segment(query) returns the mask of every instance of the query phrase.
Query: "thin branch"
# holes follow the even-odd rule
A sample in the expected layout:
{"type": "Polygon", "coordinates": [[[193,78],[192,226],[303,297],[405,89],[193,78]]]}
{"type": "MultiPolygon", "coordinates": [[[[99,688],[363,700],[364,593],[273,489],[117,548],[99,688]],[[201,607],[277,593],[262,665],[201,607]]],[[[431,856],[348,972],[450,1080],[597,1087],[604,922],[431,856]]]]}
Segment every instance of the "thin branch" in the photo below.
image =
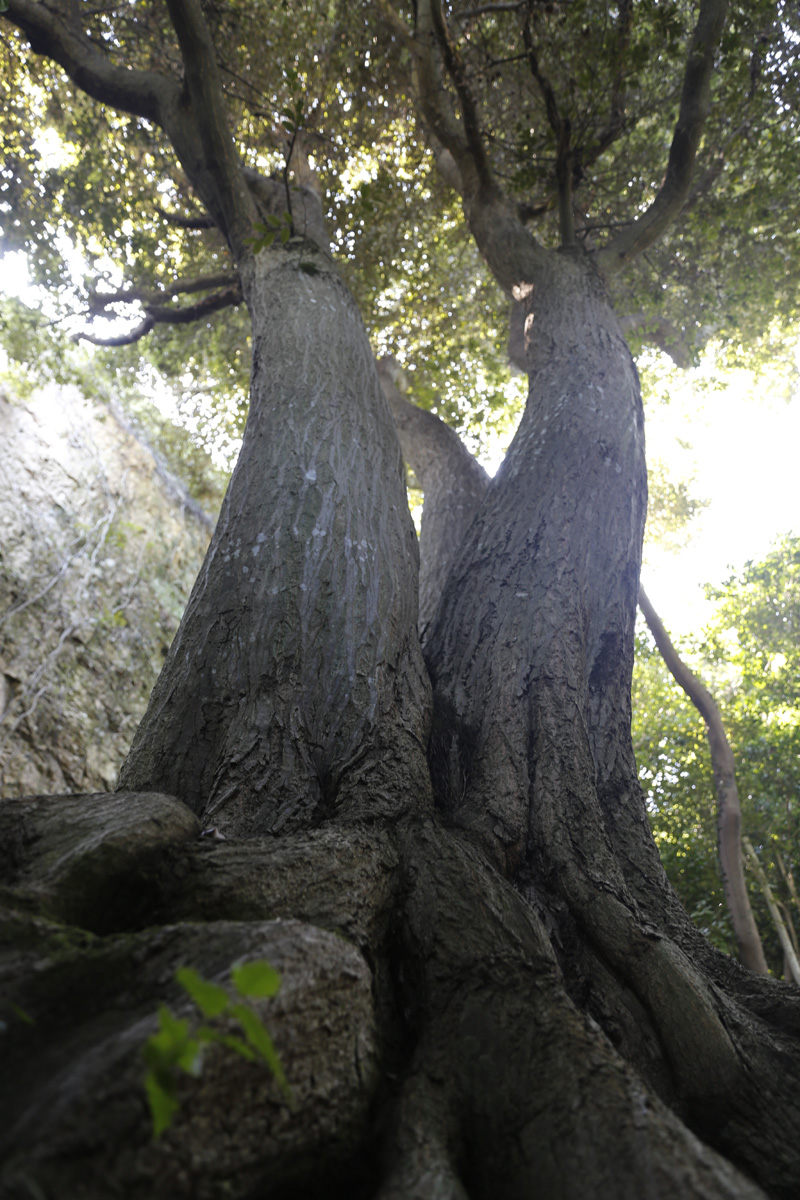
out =
{"type": "Polygon", "coordinates": [[[480,162],[476,162],[462,121],[458,120],[451,95],[444,85],[440,53],[433,12],[438,0],[421,0],[417,6],[416,30],[413,34],[388,0],[378,0],[379,8],[390,30],[412,55],[413,85],[427,130],[450,155],[460,174],[460,185],[456,190],[463,196],[476,193],[480,187],[482,175],[480,162]]]}
{"type": "Polygon", "coordinates": [[[86,332],[82,332],[73,336],[75,341],[85,341],[103,347],[117,347],[132,344],[140,340],[148,334],[155,327],[155,321],[148,317],[133,329],[124,334],[107,337],[102,337],[86,332]]]}
{"type": "Polygon", "coordinates": [[[716,703],[709,692],[679,657],[660,619],[640,584],[638,602],[651,633],[667,667],[680,687],[684,690],[705,722],[712,762],[717,798],[719,852],[724,891],[742,963],[757,974],[769,974],[760,938],[750,905],[743,871],[741,825],[741,811],[736,783],[734,758],[716,703]]]}
{"type": "Polygon", "coordinates": [[[692,36],[685,68],[679,114],[670,150],[665,178],[660,190],[646,212],[606,247],[596,254],[599,269],[607,275],[615,272],[659,238],[678,216],[689,194],[699,144],[710,104],[710,87],[715,55],[727,13],[727,0],[702,0],[698,21],[692,36]]]}
{"type": "Polygon", "coordinates": [[[776,904],[781,914],[789,938],[791,942],[796,956],[800,956],[800,943],[798,943],[797,935],[790,915],[787,903],[780,899],[776,899],[776,904]]]}
{"type": "Polygon", "coordinates": [[[629,124],[625,116],[625,58],[629,43],[632,24],[633,8],[632,0],[620,0],[617,22],[617,66],[611,86],[609,114],[609,120],[593,145],[583,150],[581,157],[581,167],[590,166],[624,133],[629,124]]]}
{"type": "MultiPolygon", "coordinates": [[[[536,242],[521,220],[514,205],[503,195],[490,170],[478,128],[477,115],[463,75],[460,60],[449,57],[461,111],[459,119],[452,94],[444,84],[441,59],[448,57],[449,40],[439,12],[441,37],[436,35],[435,20],[439,0],[418,0],[416,34],[409,45],[411,51],[414,89],[422,122],[435,150],[437,163],[443,176],[461,196],[468,225],[478,247],[499,284],[511,297],[519,286],[531,282],[546,252],[536,242]]],[[[378,0],[380,8],[392,30],[400,38],[401,20],[388,0],[378,0]]]]}
{"type": "Polygon", "coordinates": [[[463,62],[455,44],[451,39],[439,0],[427,0],[427,8],[444,64],[455,88],[460,107],[466,141],[476,172],[482,184],[491,186],[492,180],[476,106],[467,81],[463,62]]]}
{"type": "MultiPolygon", "coordinates": [[[[154,71],[143,71],[113,64],[98,48],[81,27],[79,10],[73,0],[64,0],[60,11],[38,0],[11,0],[2,15],[26,34],[35,53],[45,56],[62,66],[76,86],[97,101],[156,123],[165,130],[185,171],[218,227],[225,231],[229,222],[225,214],[224,196],[219,190],[220,164],[214,159],[208,160],[204,150],[210,106],[192,112],[178,80],[154,71]]],[[[219,92],[217,108],[222,110],[222,96],[219,92]]],[[[196,75],[198,69],[194,65],[188,74],[196,75]]],[[[208,90],[214,90],[209,79],[208,90]]]]}
{"type": "Polygon", "coordinates": [[[166,298],[229,287],[239,287],[238,275],[229,271],[222,271],[212,275],[188,278],[175,280],[161,289],[152,289],[141,287],[127,287],[110,293],[90,292],[89,299],[90,303],[89,310],[92,315],[96,315],[113,304],[139,302],[146,306],[157,305],[166,298]]]}
{"type": "MultiPolygon", "coordinates": [[[[217,291],[193,305],[185,306],[170,306],[148,305],[145,309],[146,315],[138,326],[124,334],[105,338],[85,332],[76,335],[76,340],[84,340],[96,345],[110,347],[132,344],[145,336],[158,324],[189,324],[203,319],[220,310],[240,304],[243,299],[241,286],[237,281],[233,286],[217,291]]],[[[114,299],[109,298],[108,303],[130,302],[132,296],[119,293],[114,299]]]]}
{"type": "Polygon", "coordinates": [[[553,87],[540,68],[532,35],[529,9],[523,27],[523,39],[532,76],[540,88],[545,104],[548,121],[555,134],[557,143],[556,164],[556,175],[559,209],[559,223],[562,247],[573,245],[575,241],[573,206],[573,159],[571,147],[571,125],[569,119],[561,116],[553,87]]]}
{"type": "Polygon", "coordinates": [[[764,895],[773,923],[784,953],[785,959],[794,983],[800,985],[800,963],[792,945],[783,919],[777,906],[765,872],[749,838],[745,837],[743,841],[744,850],[764,895]]]}
{"type": "Polygon", "coordinates": [[[800,912],[800,901],[795,883],[794,876],[791,868],[786,868],[783,858],[779,850],[776,850],[776,856],[781,873],[796,907],[800,912]]]}

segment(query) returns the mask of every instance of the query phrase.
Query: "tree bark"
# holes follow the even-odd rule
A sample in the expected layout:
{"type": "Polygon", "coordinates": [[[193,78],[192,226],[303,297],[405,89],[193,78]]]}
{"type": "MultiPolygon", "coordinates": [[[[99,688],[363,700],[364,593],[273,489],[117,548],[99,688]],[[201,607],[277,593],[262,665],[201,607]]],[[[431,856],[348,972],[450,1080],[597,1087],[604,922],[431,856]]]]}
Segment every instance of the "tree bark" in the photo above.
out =
{"type": "Polygon", "coordinates": [[[351,297],[324,256],[307,247],[257,256],[246,298],[253,320],[253,369],[250,410],[241,451],[210,548],[150,704],[120,776],[120,787],[166,791],[183,798],[205,823],[238,833],[277,832],[315,826],[343,807],[353,815],[427,804],[430,795],[424,763],[429,701],[417,634],[417,545],[406,502],[398,444],[365,332],[351,297]]]}
{"type": "MultiPolygon", "coordinates": [[[[138,901],[107,913],[81,911],[82,929],[68,928],[64,894],[23,839],[13,854],[28,863],[22,884],[6,888],[0,967],[11,1046],[1,1083],[4,1186],[12,1200],[60,1191],[85,1200],[250,1197],[509,1198],[708,1200],[796,1197],[800,1008],[796,991],[747,973],[706,946],[667,885],[647,824],[630,741],[630,674],[646,490],[641,406],[635,368],[591,259],[537,247],[492,182],[476,111],[438,4],[419,2],[420,35],[428,49],[441,47],[462,115],[448,110],[441,78],[418,72],[433,129],[457,164],[470,227],[500,284],[524,304],[531,394],[516,438],[455,555],[426,643],[435,704],[427,767],[430,692],[417,633],[417,550],[404,496],[398,444],[363,327],[328,259],[305,240],[254,258],[247,245],[256,206],[231,146],[211,43],[198,0],[167,0],[187,67],[181,83],[117,69],[72,29],[58,57],[61,8],[10,0],[10,16],[98,97],[162,120],[198,193],[230,240],[253,325],[252,401],[243,445],[211,547],[121,778],[128,791],[173,792],[226,840],[176,842],[176,824],[153,861],[159,821],[147,825],[145,854],[126,841],[124,889],[138,901]],[[268,1073],[217,1054],[185,1092],[185,1107],[164,1140],[153,1142],[141,1093],[141,1047],[179,964],[222,982],[232,962],[265,955],[284,970],[283,991],[263,1011],[297,1100],[289,1110],[268,1073]]],[[[715,39],[702,31],[725,6],[704,0],[682,103],[683,140],[670,161],[668,207],[680,195],[700,132],[715,39]]],[[[108,896],[119,861],[78,839],[70,868],[103,871],[94,892],[108,896]]],[[[636,231],[639,245],[653,234],[664,212],[636,231]]]]}
{"type": "Polygon", "coordinates": [[[453,562],[465,535],[483,500],[489,481],[489,475],[464,446],[457,434],[438,417],[408,402],[398,388],[396,363],[384,358],[378,364],[381,384],[394,418],[404,458],[414,472],[424,493],[424,502],[420,534],[419,621],[423,640],[441,596],[453,562]]]}

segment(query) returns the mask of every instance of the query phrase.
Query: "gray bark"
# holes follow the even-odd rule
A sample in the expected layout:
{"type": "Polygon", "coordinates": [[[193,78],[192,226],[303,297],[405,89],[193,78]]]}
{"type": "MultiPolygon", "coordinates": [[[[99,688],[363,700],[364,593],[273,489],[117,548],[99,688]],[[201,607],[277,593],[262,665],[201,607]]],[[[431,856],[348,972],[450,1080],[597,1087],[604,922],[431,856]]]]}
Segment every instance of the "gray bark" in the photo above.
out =
{"type": "Polygon", "coordinates": [[[489,480],[486,471],[468,451],[455,432],[434,414],[420,408],[406,400],[398,386],[396,365],[387,357],[378,363],[380,380],[395,422],[404,458],[413,471],[424,493],[424,503],[420,535],[419,622],[423,640],[428,625],[434,614],[449,574],[451,566],[465,535],[483,500],[489,480]]]}
{"type": "Polygon", "coordinates": [[[637,376],[599,281],[581,258],[554,254],[530,296],[529,357],[534,383],[517,439],[466,534],[444,589],[427,647],[436,690],[431,769],[437,814],[423,752],[428,703],[416,631],[414,545],[402,496],[399,453],[368,346],[346,293],[321,257],[319,275],[299,269],[307,251],[291,249],[257,268],[249,299],[256,327],[253,412],[217,533],[129,761],[125,786],[176,791],[228,840],[195,839],[196,822],[179,801],[128,793],[67,803],[13,801],[41,814],[56,859],[25,836],[9,843],[14,870],[5,891],[0,974],[9,1039],[4,1072],[5,1195],[68,1194],[99,1200],[120,1189],[133,1200],[251,1195],[487,1198],[544,1194],[577,1200],[793,1197],[800,1174],[795,1137],[800,1019],[797,991],[748,974],[704,945],[668,887],[648,832],[629,741],[629,680],[645,485],[637,376]],[[171,980],[179,964],[224,984],[231,962],[264,956],[283,971],[285,992],[260,1006],[297,1100],[289,1111],[268,1071],[215,1051],[198,1081],[186,1080],[179,1118],[160,1142],[152,1141],[141,1089],[141,1047],[161,1002],[189,1015],[171,980]],[[69,883],[87,878],[76,907],[69,883]]]}
{"type": "MultiPolygon", "coordinates": [[[[252,403],[243,448],[211,547],[122,777],[128,792],[169,792],[230,838],[219,842],[152,840],[132,872],[141,903],[81,916],[83,929],[63,925],[44,862],[19,849],[30,870],[7,890],[0,961],[10,1048],[3,1069],[4,1190],[11,1198],[72,1193],[83,1200],[231,1196],[529,1197],[695,1200],[796,1196],[800,1172],[797,1149],[800,1008],[796,991],[750,975],[704,946],[666,884],[647,826],[630,743],[630,671],[645,493],[642,421],[636,373],[601,283],[586,258],[538,248],[493,183],[477,114],[437,2],[418,4],[418,83],[430,125],[458,168],[469,226],[501,286],[526,304],[530,401],[506,463],[490,486],[450,571],[427,643],[436,704],[429,773],[425,758],[430,698],[417,632],[416,547],[403,496],[399,448],[366,338],[351,300],[324,256],[304,242],[253,259],[247,245],[256,211],[227,126],[213,45],[197,0],[167,0],[186,68],[183,81],[118,68],[52,6],[9,0],[8,15],[95,97],[162,122],[197,192],[230,241],[253,326],[252,403]],[[284,970],[284,990],[263,1010],[298,1103],[287,1112],[268,1073],[218,1054],[185,1094],[185,1108],[163,1142],[152,1143],[140,1091],[140,1048],[162,997],[178,1004],[171,975],[180,962],[222,981],[232,961],[263,956],[284,970]],[[460,108],[457,116],[433,62],[441,51],[460,108]]],[[[655,237],[689,185],[723,4],[703,0],[665,185],[607,271],[655,237]]],[[[72,861],[112,871],[95,886],[107,896],[116,867],[79,838],[72,861]]]]}
{"type": "Polygon", "coordinates": [[[209,551],[163,671],[120,777],[120,786],[177,793],[209,824],[242,832],[272,832],[314,826],[340,808],[374,813],[381,795],[389,812],[400,803],[396,781],[403,778],[402,802],[424,803],[430,795],[424,765],[428,695],[417,635],[417,545],[406,502],[398,446],[367,338],[352,300],[324,257],[307,246],[258,256],[247,298],[253,317],[254,359],[250,410],[242,448],[209,551]]]}

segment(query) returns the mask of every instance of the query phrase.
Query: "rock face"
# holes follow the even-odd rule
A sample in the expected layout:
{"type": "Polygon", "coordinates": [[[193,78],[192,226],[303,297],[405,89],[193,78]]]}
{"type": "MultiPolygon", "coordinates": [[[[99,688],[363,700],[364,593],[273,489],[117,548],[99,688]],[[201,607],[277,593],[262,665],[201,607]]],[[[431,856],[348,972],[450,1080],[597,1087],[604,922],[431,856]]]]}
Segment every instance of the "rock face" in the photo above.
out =
{"type": "Polygon", "coordinates": [[[0,392],[0,795],[106,792],[115,786],[117,774],[175,631],[205,551],[213,522],[175,480],[171,480],[118,412],[85,399],[77,390],[51,385],[22,402],[0,392]]]}

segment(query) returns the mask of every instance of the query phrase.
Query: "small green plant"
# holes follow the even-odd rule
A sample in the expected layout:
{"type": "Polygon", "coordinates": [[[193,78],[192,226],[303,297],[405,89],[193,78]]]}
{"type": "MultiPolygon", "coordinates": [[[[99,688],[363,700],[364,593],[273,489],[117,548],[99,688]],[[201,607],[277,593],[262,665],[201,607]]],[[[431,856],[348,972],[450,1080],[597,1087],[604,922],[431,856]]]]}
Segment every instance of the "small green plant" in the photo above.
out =
{"type": "Polygon", "coordinates": [[[247,240],[252,243],[254,253],[258,253],[265,248],[271,246],[276,238],[284,245],[289,241],[293,230],[291,213],[287,211],[279,215],[267,214],[266,223],[256,222],[253,227],[258,236],[247,240]]]}
{"type": "Polygon", "coordinates": [[[176,980],[187,993],[205,1018],[218,1021],[224,1018],[233,1018],[238,1022],[243,1036],[227,1033],[207,1025],[192,1026],[189,1019],[178,1019],[164,1005],[158,1010],[159,1030],[145,1041],[143,1052],[146,1065],[145,1088],[152,1119],[154,1135],[158,1138],[170,1126],[179,1108],[178,1091],[179,1071],[199,1078],[205,1046],[218,1043],[251,1062],[262,1061],[268,1066],[290,1106],[292,1102],[291,1091],[272,1040],[263,1023],[247,1000],[274,997],[281,985],[281,975],[266,961],[252,961],[232,967],[231,981],[241,1000],[233,999],[225,988],[204,978],[192,968],[182,967],[176,971],[176,980]]]}

